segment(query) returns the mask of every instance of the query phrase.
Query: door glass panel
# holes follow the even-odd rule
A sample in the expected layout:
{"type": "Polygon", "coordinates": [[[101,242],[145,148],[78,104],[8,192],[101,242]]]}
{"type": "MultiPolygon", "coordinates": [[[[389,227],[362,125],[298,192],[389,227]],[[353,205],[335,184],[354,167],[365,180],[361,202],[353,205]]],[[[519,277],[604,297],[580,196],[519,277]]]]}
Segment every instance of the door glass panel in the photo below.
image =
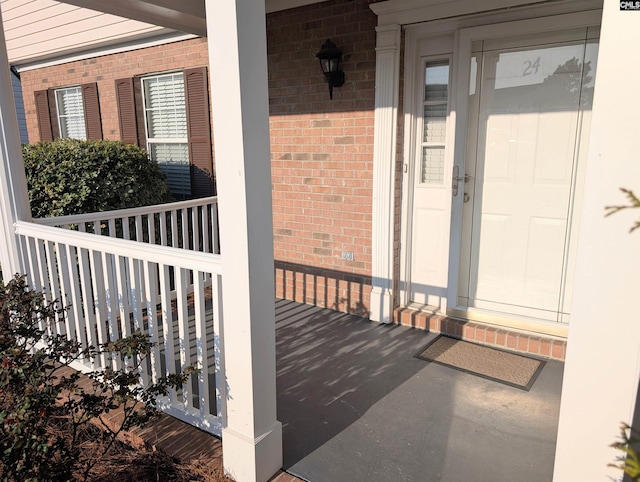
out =
{"type": "Polygon", "coordinates": [[[448,62],[431,62],[426,64],[425,81],[425,100],[430,101],[442,101],[446,102],[448,98],[449,68],[448,62]]]}
{"type": "Polygon", "coordinates": [[[436,62],[427,62],[425,69],[425,89],[423,107],[423,131],[421,165],[419,180],[420,184],[439,185],[444,185],[445,144],[446,140],[446,123],[448,112],[448,98],[449,66],[447,61],[440,61],[436,62]]]}
{"type": "Polygon", "coordinates": [[[423,147],[422,169],[421,178],[421,183],[440,184],[444,181],[444,166],[445,162],[444,151],[444,147],[435,147],[423,147]]]}
{"type": "Polygon", "coordinates": [[[424,141],[428,142],[445,143],[446,126],[447,106],[445,102],[444,104],[428,105],[424,105],[424,141]]]}
{"type": "Polygon", "coordinates": [[[480,90],[479,109],[469,109],[477,117],[469,122],[476,125],[475,165],[466,170],[474,174],[472,202],[464,209],[471,209],[470,250],[466,272],[469,280],[466,293],[461,293],[470,306],[506,313],[553,320],[557,319],[561,295],[568,233],[570,205],[573,194],[581,113],[590,107],[590,86],[596,66],[585,60],[585,42],[574,42],[517,49],[507,49],[484,52],[479,62],[480,90]]]}

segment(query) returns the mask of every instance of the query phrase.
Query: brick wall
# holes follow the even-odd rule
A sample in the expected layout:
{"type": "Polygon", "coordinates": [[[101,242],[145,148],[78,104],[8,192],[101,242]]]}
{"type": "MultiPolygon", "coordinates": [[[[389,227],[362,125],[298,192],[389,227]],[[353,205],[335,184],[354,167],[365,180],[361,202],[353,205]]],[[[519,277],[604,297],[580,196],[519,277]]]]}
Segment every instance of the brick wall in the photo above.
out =
{"type": "Polygon", "coordinates": [[[120,136],[118,123],[114,80],[121,78],[208,65],[208,55],[206,39],[193,39],[174,43],[83,60],[22,72],[21,78],[29,139],[31,143],[39,141],[39,131],[35,109],[34,92],[38,90],[75,85],[97,81],[104,138],[118,140],[120,136]]]}
{"type": "MultiPolygon", "coordinates": [[[[368,0],[333,0],[267,15],[274,227],[277,296],[368,316],[371,266],[371,209],[373,165],[375,54],[375,32],[376,18],[369,8],[368,0]],[[346,77],[344,86],[334,89],[333,101],[329,100],[328,88],[315,55],[328,37],[343,51],[343,67],[346,77]],[[342,251],[353,252],[353,261],[341,259],[342,251]]],[[[33,91],[97,81],[104,138],[120,139],[115,98],[114,79],[207,65],[208,59],[206,39],[195,39],[22,72],[22,81],[30,142],[39,141],[33,91]]]]}
{"type": "Polygon", "coordinates": [[[375,62],[375,32],[376,18],[369,8],[366,0],[336,0],[269,15],[267,19],[268,42],[275,258],[276,262],[276,292],[277,296],[368,316],[371,266],[371,219],[375,62]],[[343,67],[346,77],[345,85],[335,89],[332,102],[316,54],[326,39],[331,39],[343,53],[343,67]],[[342,251],[353,252],[354,261],[341,259],[342,251]]]}

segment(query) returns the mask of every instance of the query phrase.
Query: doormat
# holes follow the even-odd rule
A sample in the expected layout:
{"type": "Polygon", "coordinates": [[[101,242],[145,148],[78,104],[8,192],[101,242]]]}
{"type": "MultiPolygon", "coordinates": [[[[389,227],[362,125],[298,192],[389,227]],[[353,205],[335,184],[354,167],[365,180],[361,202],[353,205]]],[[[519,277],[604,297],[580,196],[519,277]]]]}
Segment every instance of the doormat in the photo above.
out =
{"type": "Polygon", "coordinates": [[[537,359],[445,336],[439,335],[418,353],[414,356],[423,360],[430,361],[454,368],[464,372],[495,381],[524,390],[529,391],[544,366],[545,362],[537,359]]]}

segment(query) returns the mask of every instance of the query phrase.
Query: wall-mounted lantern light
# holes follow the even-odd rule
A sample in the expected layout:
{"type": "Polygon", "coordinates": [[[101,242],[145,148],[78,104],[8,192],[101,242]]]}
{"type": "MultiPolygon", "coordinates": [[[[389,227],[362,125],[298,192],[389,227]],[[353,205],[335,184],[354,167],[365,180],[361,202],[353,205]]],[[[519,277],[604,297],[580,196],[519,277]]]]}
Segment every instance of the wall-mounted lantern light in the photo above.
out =
{"type": "Polygon", "coordinates": [[[332,99],[333,87],[339,87],[343,85],[345,81],[345,77],[344,73],[340,68],[340,62],[342,58],[342,52],[338,49],[334,43],[327,39],[325,43],[322,45],[321,49],[316,55],[320,62],[321,67],[329,86],[330,99],[332,99]]]}

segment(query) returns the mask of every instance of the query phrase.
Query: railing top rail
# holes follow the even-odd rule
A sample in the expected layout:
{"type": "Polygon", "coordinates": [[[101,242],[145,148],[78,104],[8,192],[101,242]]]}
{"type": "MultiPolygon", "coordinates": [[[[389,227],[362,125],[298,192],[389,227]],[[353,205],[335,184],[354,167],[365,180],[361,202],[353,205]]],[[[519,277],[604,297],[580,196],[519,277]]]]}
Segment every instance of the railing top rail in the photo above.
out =
{"type": "Polygon", "coordinates": [[[221,256],[219,255],[134,241],[68,230],[18,220],[14,225],[16,234],[24,236],[29,236],[52,242],[75,246],[79,248],[93,250],[155,263],[160,263],[181,268],[218,274],[222,274],[221,256]]]}
{"type": "Polygon", "coordinates": [[[133,216],[165,212],[174,210],[185,209],[207,204],[217,203],[217,195],[209,197],[177,202],[117,210],[107,211],[52,217],[33,219],[33,223],[49,226],[76,224],[98,220],[108,220],[133,216]]]}

